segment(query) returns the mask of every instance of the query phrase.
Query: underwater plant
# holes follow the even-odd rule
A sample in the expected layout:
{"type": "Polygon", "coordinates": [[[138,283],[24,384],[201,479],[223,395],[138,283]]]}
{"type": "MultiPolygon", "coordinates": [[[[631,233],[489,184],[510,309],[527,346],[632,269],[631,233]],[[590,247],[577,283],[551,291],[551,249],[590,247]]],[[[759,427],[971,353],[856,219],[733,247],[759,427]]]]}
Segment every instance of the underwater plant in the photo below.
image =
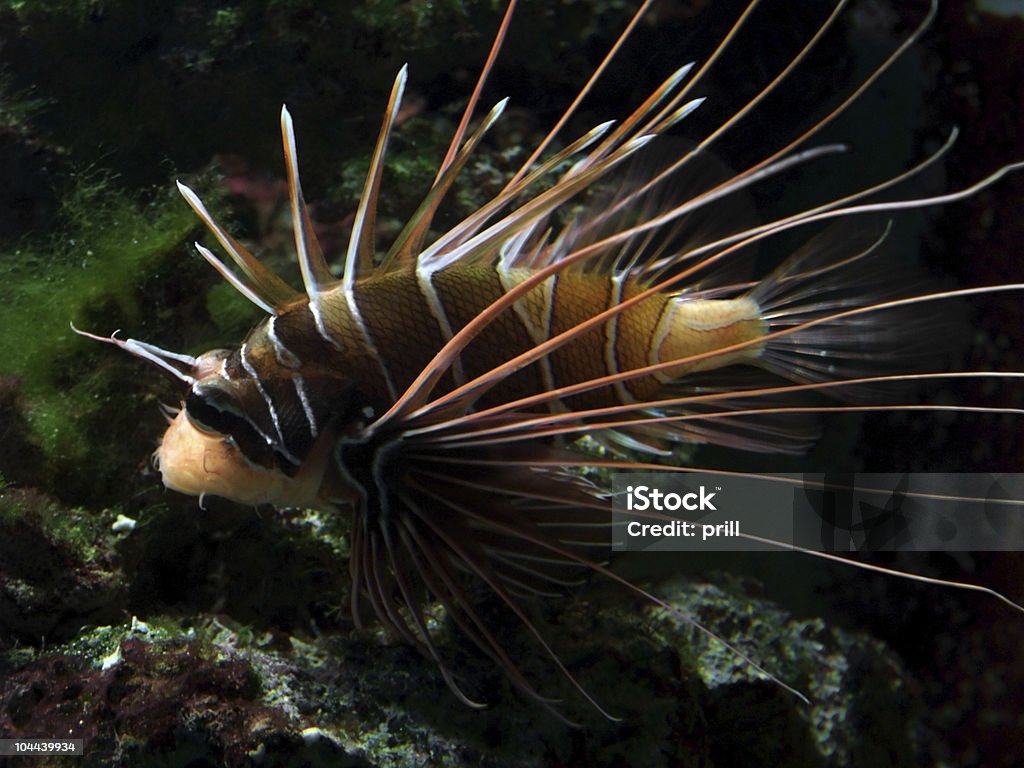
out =
{"type": "Polygon", "coordinates": [[[801,454],[818,439],[817,412],[1019,412],[1005,406],[919,402],[897,386],[969,378],[1012,384],[1020,372],[931,370],[921,335],[934,333],[947,302],[1020,289],[1016,283],[923,292],[899,281],[884,260],[889,214],[964,200],[1022,166],[1009,164],[963,188],[937,195],[883,199],[887,193],[937,164],[955,144],[955,130],[942,147],[902,172],[754,225],[737,213],[751,191],[846,150],[842,144],[813,142],[919,39],[932,14],[835,106],[734,173],[707,157],[732,130],[798,71],[848,6],[840,1],[810,39],[748,99],[675,155],[656,151],[705,107],[699,86],[756,12],[752,2],[705,62],[678,67],[626,117],[564,139],[572,115],[653,3],[646,1],[562,118],[488,201],[453,226],[436,228],[438,208],[507,106],[502,100],[474,126],[476,105],[515,8],[512,2],[453,140],[419,209],[384,249],[374,232],[386,153],[407,81],[404,68],[395,81],[338,277],[326,260],[300,187],[296,132],[287,108],[281,114],[291,213],[303,291],[294,290],[221,226],[187,185],[178,188],[230,258],[233,267],[198,242],[197,250],[235,289],[267,314],[237,348],[181,355],[135,339],[106,339],[170,374],[184,393],[155,457],[166,486],[187,493],[351,515],[352,614],[359,623],[364,599],[383,625],[435,661],[449,686],[464,703],[480,708],[436,645],[424,606],[434,601],[524,694],[550,706],[479,612],[467,580],[482,584],[527,628],[553,663],[588,698],[521,606],[525,597],[558,591],[592,572],[608,576],[672,612],[673,607],[603,565],[611,500],[600,480],[581,470],[688,470],[671,464],[676,445],[713,444],[754,452],[801,454]],[[798,230],[813,233],[789,255],[765,267],[750,252],[798,230]]]}

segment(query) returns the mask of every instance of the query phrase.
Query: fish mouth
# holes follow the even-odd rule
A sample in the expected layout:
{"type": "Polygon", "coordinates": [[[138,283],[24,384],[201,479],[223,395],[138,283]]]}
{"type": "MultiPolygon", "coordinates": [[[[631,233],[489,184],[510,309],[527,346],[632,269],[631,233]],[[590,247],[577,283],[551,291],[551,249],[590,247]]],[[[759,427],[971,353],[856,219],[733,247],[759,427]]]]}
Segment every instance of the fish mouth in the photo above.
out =
{"type": "Polygon", "coordinates": [[[183,407],[171,421],[154,456],[154,462],[167,488],[193,496],[217,495],[245,505],[257,506],[267,504],[282,507],[322,507],[321,490],[325,478],[333,437],[326,431],[314,446],[299,472],[292,477],[275,467],[267,468],[250,461],[229,436],[200,429],[190,418],[183,407]]]}

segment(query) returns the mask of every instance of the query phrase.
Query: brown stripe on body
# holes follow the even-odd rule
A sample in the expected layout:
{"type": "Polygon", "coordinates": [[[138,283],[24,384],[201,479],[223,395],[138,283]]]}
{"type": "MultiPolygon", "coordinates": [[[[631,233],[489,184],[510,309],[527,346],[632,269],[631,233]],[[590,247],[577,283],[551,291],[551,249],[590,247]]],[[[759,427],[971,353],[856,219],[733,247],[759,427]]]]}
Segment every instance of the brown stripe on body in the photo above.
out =
{"type": "MultiPolygon", "coordinates": [[[[398,392],[404,391],[415,379],[448,340],[448,336],[442,329],[444,318],[438,318],[415,274],[410,271],[399,271],[371,277],[356,283],[353,288],[354,298],[363,322],[398,392]]],[[[453,378],[450,370],[440,379],[439,390],[444,391],[451,389],[453,378]]]]}
{"type": "MultiPolygon", "coordinates": [[[[505,289],[496,269],[491,265],[480,264],[451,268],[434,273],[432,280],[441,305],[445,310],[450,325],[456,333],[504,293],[505,289]]],[[[466,378],[470,380],[489,371],[535,345],[529,330],[520,315],[511,308],[496,316],[464,350],[461,359],[466,378]]],[[[492,390],[480,402],[481,407],[532,395],[545,389],[539,365],[529,365],[514,374],[492,390]]]]}
{"type": "MultiPolygon", "coordinates": [[[[551,337],[550,330],[552,296],[556,279],[548,278],[516,300],[512,308],[524,324],[535,345],[542,344],[551,337]]],[[[506,292],[511,290],[529,277],[533,272],[525,269],[504,269],[498,268],[498,275],[506,292]]],[[[541,382],[541,391],[549,391],[555,388],[554,376],[549,356],[545,356],[536,361],[541,382]]],[[[547,403],[547,409],[552,412],[566,411],[565,407],[560,400],[552,400],[547,403]]]]}
{"type": "MultiPolygon", "coordinates": [[[[552,337],[575,327],[607,309],[614,296],[612,281],[609,276],[596,276],[570,272],[557,276],[552,297],[550,333],[552,337]]],[[[607,335],[610,325],[602,324],[579,335],[570,342],[559,347],[549,354],[556,386],[564,386],[609,375],[605,353],[607,335]]],[[[617,403],[619,399],[614,388],[607,386],[568,398],[564,402],[571,408],[595,407],[617,403]]]]}
{"type": "MultiPolygon", "coordinates": [[[[657,361],[651,359],[652,346],[656,331],[670,301],[669,297],[663,294],[655,294],[621,313],[614,329],[614,353],[618,371],[625,371],[641,368],[657,361]]],[[[630,395],[637,400],[652,399],[663,384],[654,374],[627,380],[624,385],[630,395]]],[[[640,293],[642,289],[633,282],[627,282],[623,289],[622,302],[640,293]]]]}
{"type": "MultiPolygon", "coordinates": [[[[277,339],[300,361],[300,367],[296,369],[310,385],[320,381],[350,381],[353,387],[365,394],[369,402],[378,410],[389,405],[387,385],[381,366],[367,345],[357,321],[351,314],[341,290],[322,294],[320,304],[324,327],[331,340],[324,339],[317,327],[305,300],[298,302],[276,317],[274,326],[277,339]]],[[[347,392],[338,391],[337,396],[347,396],[347,392]]]]}

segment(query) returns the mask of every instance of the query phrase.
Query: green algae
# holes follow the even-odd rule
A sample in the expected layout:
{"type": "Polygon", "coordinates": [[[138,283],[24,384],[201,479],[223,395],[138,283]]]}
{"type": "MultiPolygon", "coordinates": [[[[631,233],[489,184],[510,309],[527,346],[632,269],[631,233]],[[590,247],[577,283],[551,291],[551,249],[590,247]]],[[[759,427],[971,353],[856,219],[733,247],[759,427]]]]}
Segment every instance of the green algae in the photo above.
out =
{"type": "Polygon", "coordinates": [[[97,6],[94,0],[0,0],[0,11],[10,12],[18,16],[23,21],[33,17],[48,16],[79,18],[84,17],[97,6]]]}
{"type": "MultiPolygon", "coordinates": [[[[261,318],[260,311],[227,282],[219,282],[208,289],[206,296],[205,309],[217,328],[216,337],[235,343],[261,318]]],[[[212,348],[211,339],[207,339],[203,347],[212,348]]]]}
{"type": "Polygon", "coordinates": [[[114,663],[122,643],[131,638],[142,638],[151,643],[171,642],[182,638],[181,626],[171,623],[145,622],[133,617],[129,623],[86,628],[76,637],[51,649],[52,653],[72,655],[83,659],[95,667],[109,666],[114,663]]]}
{"type": "Polygon", "coordinates": [[[19,331],[0,335],[0,356],[5,374],[20,379],[22,397],[28,404],[26,416],[34,440],[52,462],[76,462],[87,458],[92,442],[87,427],[111,402],[109,377],[90,360],[98,350],[72,332],[71,324],[92,331],[101,317],[106,325],[114,315],[124,324],[137,323],[146,310],[139,302],[138,288],[173,256],[180,254],[183,240],[196,224],[189,208],[165,193],[143,204],[114,189],[106,182],[81,178],[64,202],[65,228],[48,239],[26,240],[0,255],[0,281],[4,286],[0,312],[1,327],[19,331]]]}
{"type": "Polygon", "coordinates": [[[113,508],[95,511],[79,507],[68,508],[49,498],[37,493],[11,491],[4,493],[4,485],[0,482],[0,532],[30,518],[34,528],[45,538],[56,546],[65,548],[75,560],[85,563],[96,561],[105,550],[103,542],[117,513],[113,508]]]}
{"type": "Polygon", "coordinates": [[[437,35],[437,30],[445,30],[458,18],[464,18],[467,14],[467,5],[482,4],[493,10],[500,6],[499,0],[488,0],[484,3],[467,3],[463,0],[417,0],[413,2],[406,0],[365,0],[353,6],[353,16],[369,30],[385,39],[399,41],[406,45],[422,48],[424,44],[436,46],[444,43],[444,38],[437,35]]]}
{"type": "Polygon", "coordinates": [[[31,89],[17,90],[12,86],[10,74],[4,71],[0,71],[0,126],[0,131],[21,135],[34,118],[51,103],[48,99],[36,97],[31,89]]]}

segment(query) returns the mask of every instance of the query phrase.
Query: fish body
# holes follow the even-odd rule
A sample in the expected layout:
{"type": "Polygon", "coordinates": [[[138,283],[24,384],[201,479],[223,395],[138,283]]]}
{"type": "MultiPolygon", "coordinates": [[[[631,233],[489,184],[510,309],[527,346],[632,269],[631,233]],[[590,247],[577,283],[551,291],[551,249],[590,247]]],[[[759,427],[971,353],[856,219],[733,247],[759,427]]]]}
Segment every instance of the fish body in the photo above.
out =
{"type": "MultiPolygon", "coordinates": [[[[166,486],[187,493],[212,493],[248,503],[334,507],[350,497],[332,498],[342,483],[314,446],[345,431],[345,426],[384,412],[398,393],[409,387],[444,344],[508,290],[528,280],[530,270],[458,264],[430,274],[402,271],[366,278],[347,291],[340,286],[322,292],[316,313],[307,299],[258,324],[236,350],[213,354],[219,365],[204,362],[186,400],[185,410],[156,453],[166,486]],[[231,474],[211,454],[219,455],[237,448],[237,462],[251,465],[233,492],[223,481],[231,474]],[[195,446],[182,440],[188,430],[231,436],[231,445],[214,448],[198,437],[195,446]],[[252,480],[261,469],[278,478],[261,499],[252,480]],[[325,473],[320,491],[310,494],[311,466],[325,473]],[[188,457],[201,453],[206,459],[193,465],[188,457]],[[281,490],[286,485],[297,489],[293,499],[281,490]],[[298,476],[305,479],[297,483],[280,482],[298,476]]],[[[768,328],[754,299],[703,299],[657,293],[644,296],[641,285],[609,275],[570,272],[545,278],[487,327],[438,383],[437,394],[445,393],[630,299],[637,303],[505,379],[477,403],[481,408],[652,366],[707,354],[707,358],[547,402],[543,407],[555,412],[644,402],[687,373],[758,360],[768,328]]]]}

